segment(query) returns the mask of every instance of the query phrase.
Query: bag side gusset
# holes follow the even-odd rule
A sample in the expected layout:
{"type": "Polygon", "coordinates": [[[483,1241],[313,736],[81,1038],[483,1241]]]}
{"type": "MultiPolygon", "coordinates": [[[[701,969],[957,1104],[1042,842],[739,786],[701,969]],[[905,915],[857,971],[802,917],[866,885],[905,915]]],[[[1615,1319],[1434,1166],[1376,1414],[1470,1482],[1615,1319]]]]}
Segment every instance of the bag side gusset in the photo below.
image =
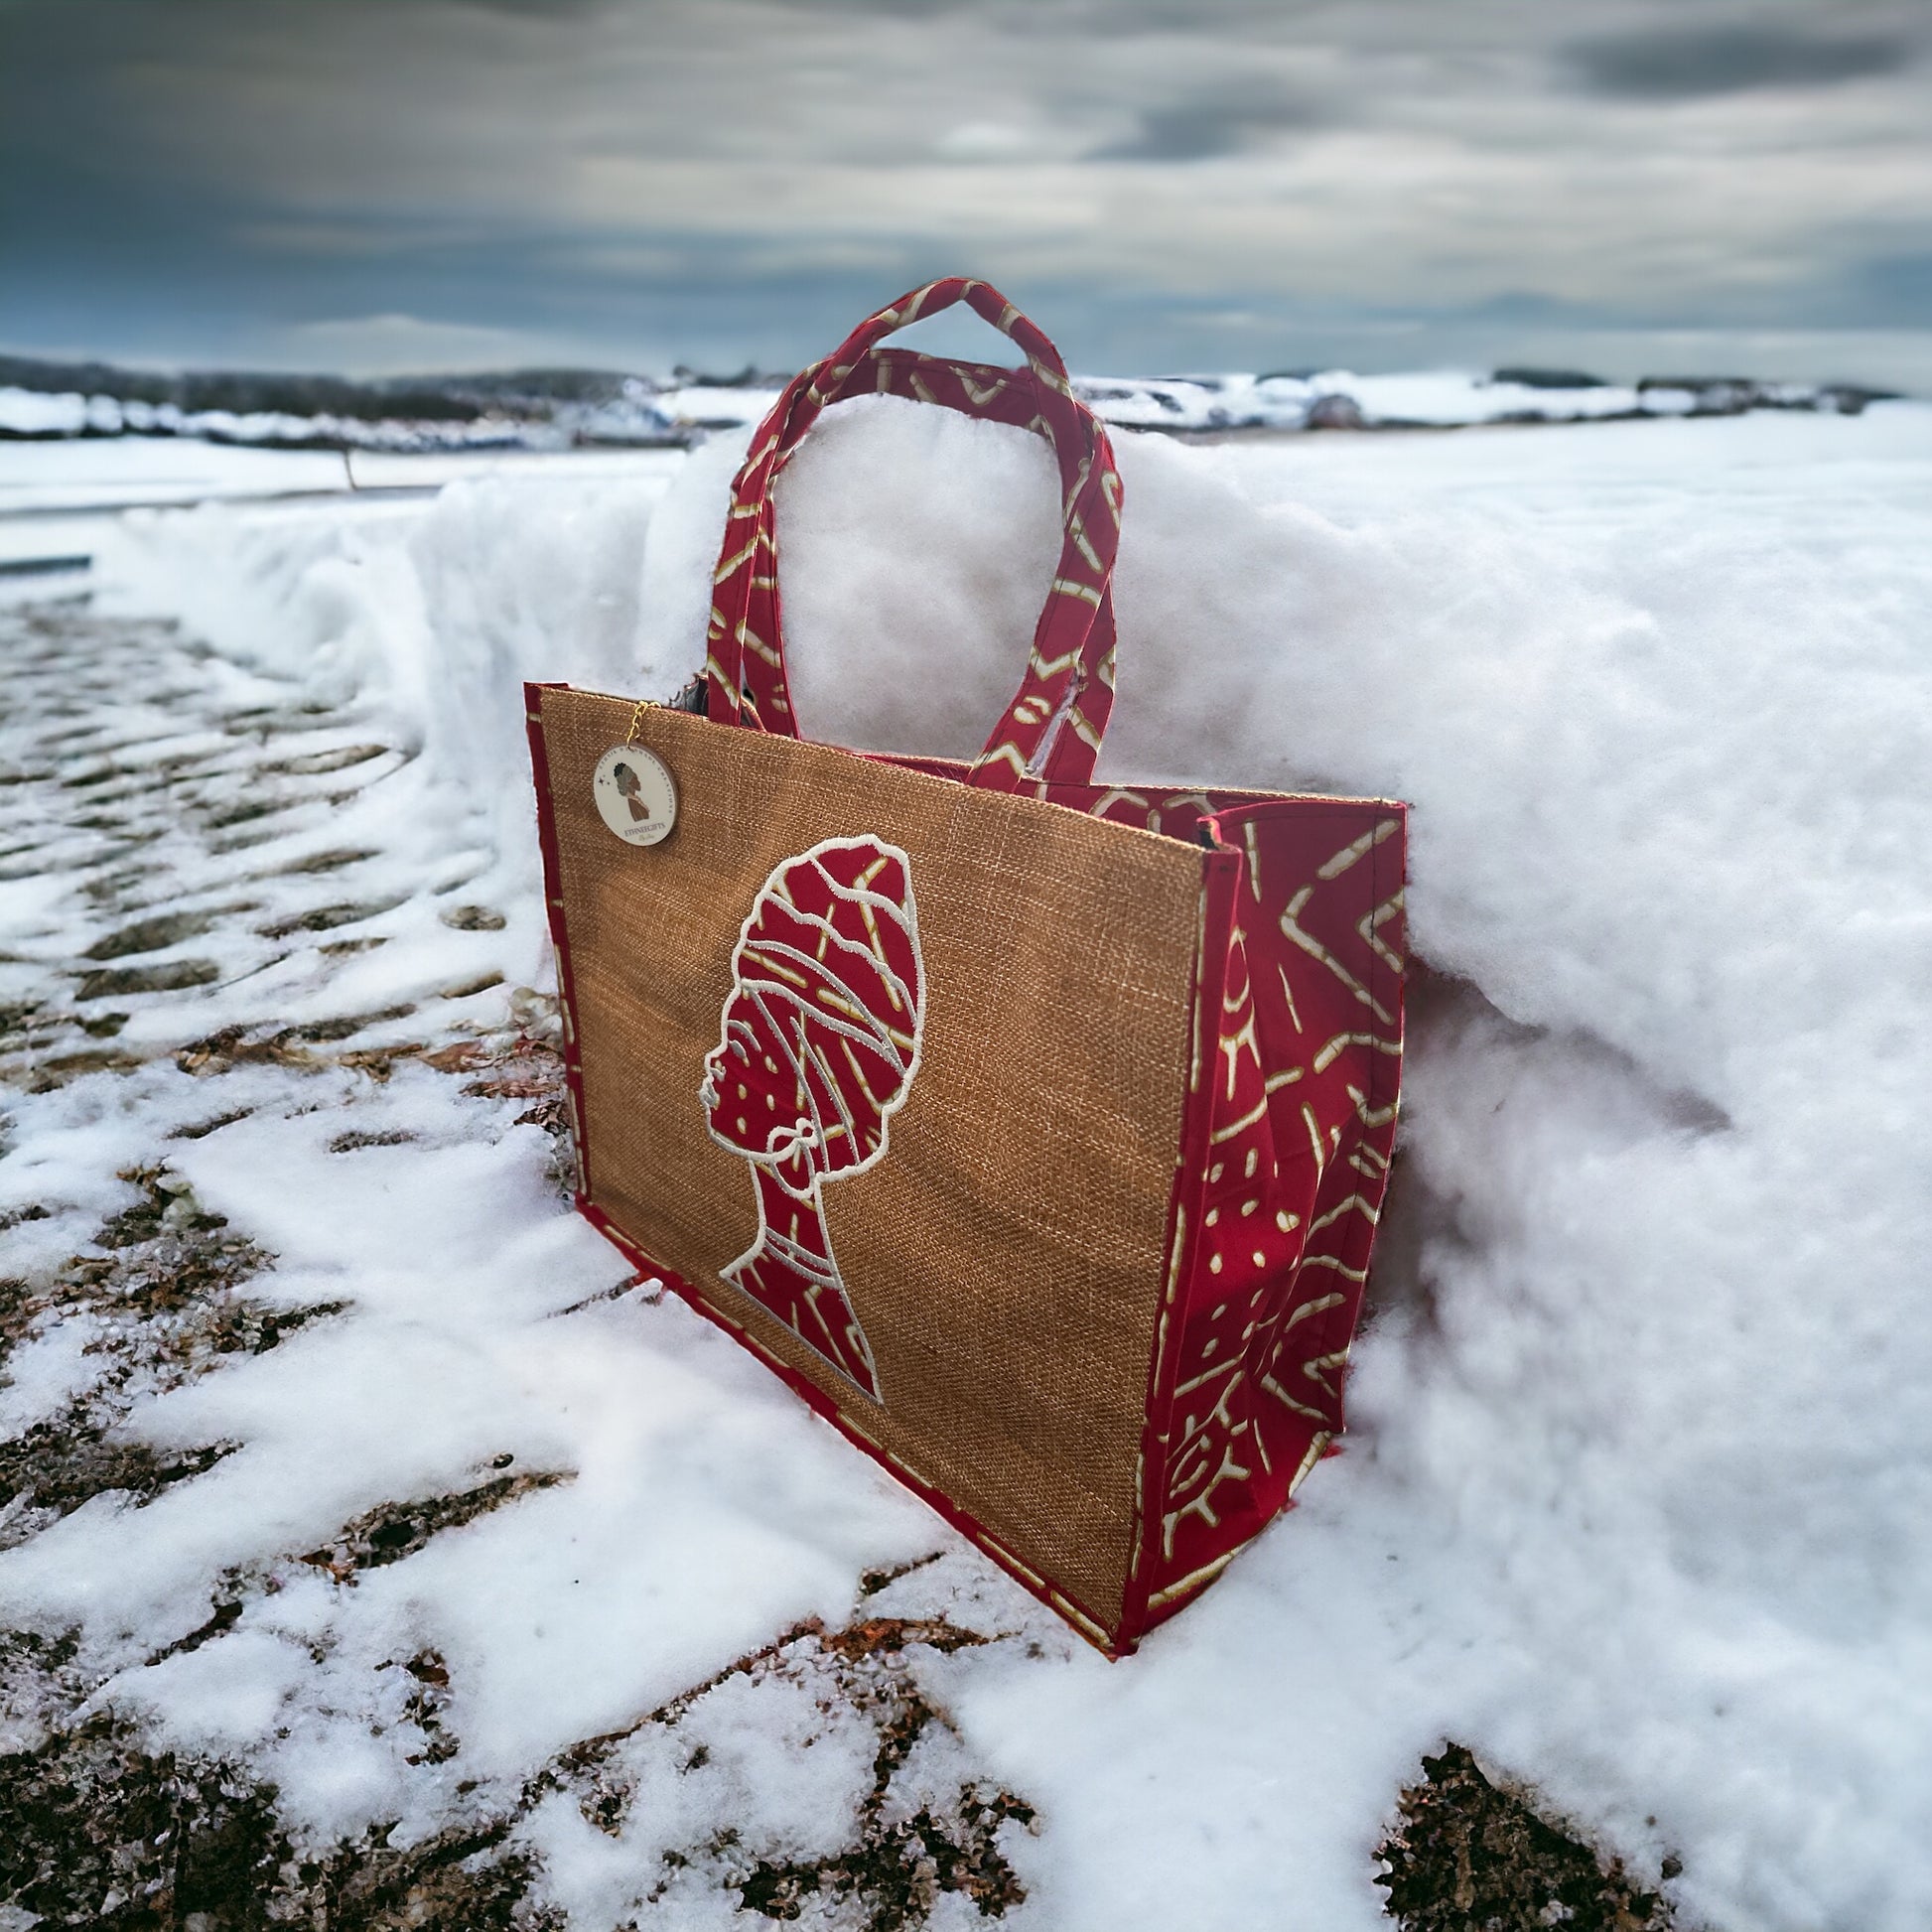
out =
{"type": "Polygon", "coordinates": [[[1140,1558],[1121,1637],[1124,1646],[1192,1598],[1283,1507],[1343,1427],[1343,1379],[1386,1184],[1395,1125],[1402,1033],[1403,807],[1378,801],[1337,801],[1314,817],[1304,802],[1242,806],[1201,821],[1220,849],[1204,866],[1203,963],[1224,959],[1215,999],[1202,995],[1204,1129],[1183,1145],[1175,1201],[1186,1229],[1170,1318],[1175,1330],[1156,1370],[1140,1558]],[[1216,942],[1214,860],[1231,860],[1235,883],[1216,942]]]}

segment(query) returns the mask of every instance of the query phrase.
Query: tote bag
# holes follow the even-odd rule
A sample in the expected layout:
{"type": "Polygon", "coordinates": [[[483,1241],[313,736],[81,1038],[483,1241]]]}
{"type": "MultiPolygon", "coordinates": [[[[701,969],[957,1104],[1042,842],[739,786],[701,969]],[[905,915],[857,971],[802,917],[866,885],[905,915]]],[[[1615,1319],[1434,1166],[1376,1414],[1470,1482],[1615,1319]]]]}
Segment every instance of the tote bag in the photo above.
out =
{"type": "Polygon", "coordinates": [[[1342,1427],[1342,1381],[1392,1154],[1402,1035],[1404,807],[1391,801],[1095,782],[1114,687],[1113,576],[1123,497],[1106,430],[1076,398],[1052,344],[986,283],[950,277],[884,309],[784,390],[737,476],[716,575],[700,713],[552,685],[527,686],[528,718],[585,1214],[629,1257],[749,1347],[820,1414],[1101,1648],[1117,1656],[1199,1591],[1284,1507],[1342,1427]],[[786,677],[772,484],[822,409],[880,391],[1033,429],[1052,446],[1062,486],[1063,547],[1019,688],[975,761],[854,753],[802,738],[786,677]],[[1024,368],[972,364],[881,345],[890,332],[962,299],[1021,347],[1024,368]]]}

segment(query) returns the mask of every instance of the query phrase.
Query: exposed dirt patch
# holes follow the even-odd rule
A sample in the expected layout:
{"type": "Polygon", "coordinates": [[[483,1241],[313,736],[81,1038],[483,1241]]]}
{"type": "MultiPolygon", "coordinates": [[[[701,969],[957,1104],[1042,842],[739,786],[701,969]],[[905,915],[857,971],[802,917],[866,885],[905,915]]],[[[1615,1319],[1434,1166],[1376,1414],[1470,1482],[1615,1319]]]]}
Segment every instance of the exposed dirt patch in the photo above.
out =
{"type": "Polygon", "coordinates": [[[180,991],[210,984],[220,977],[220,968],[215,961],[194,959],[159,963],[150,966],[107,968],[81,976],[74,995],[77,1003],[149,993],[180,991]]]}
{"type": "Polygon", "coordinates": [[[407,1130],[389,1130],[378,1132],[350,1131],[338,1136],[329,1144],[331,1153],[343,1154],[380,1147],[388,1147],[409,1144],[419,1138],[407,1130]]]}
{"type": "Polygon", "coordinates": [[[93,961],[109,961],[129,955],[160,951],[189,939],[202,936],[213,927],[221,914],[218,909],[161,914],[137,921],[95,942],[80,956],[93,961]]]}
{"type": "Polygon", "coordinates": [[[57,781],[64,789],[78,791],[94,789],[115,779],[132,775],[128,769],[112,765],[88,769],[61,778],[57,781]]]}
{"type": "Polygon", "coordinates": [[[293,810],[303,801],[293,798],[258,798],[243,801],[207,815],[205,822],[210,830],[222,830],[293,810]]]}
{"type": "Polygon", "coordinates": [[[90,1247],[45,1279],[0,1281],[0,1344],[9,1349],[62,1323],[85,1323],[89,1333],[81,1356],[95,1368],[84,1389],[60,1412],[0,1445],[0,1548],[19,1543],[97,1495],[117,1492],[141,1503],[213,1465],[232,1446],[213,1444],[163,1453],[121,1434],[121,1426],[141,1401],[194,1378],[231,1354],[262,1354],[310,1322],[342,1311],[340,1302],[282,1309],[246,1293],[246,1283],[272,1266],[270,1257],[202,1208],[185,1182],[158,1165],[123,1171],[136,1197],[101,1224],[90,1247]]]}
{"type": "MultiPolygon", "coordinates": [[[[701,1842],[664,1849],[638,1878],[650,1882],[643,1901],[669,1913],[676,1887],[697,1876],[738,1894],[740,1910],[772,1921],[796,1920],[808,1908],[866,1932],[908,1932],[925,1924],[941,1896],[968,1898],[980,1916],[996,1920],[1025,1899],[1026,1891],[999,1842],[1003,1830],[1035,1828],[1035,1808],[989,1781],[961,1776],[951,1722],[920,1688],[909,1658],[920,1647],[945,1652],[993,1641],[940,1618],[872,1617],[831,1631],[812,1621],[738,1662],[629,1729],[572,1747],[531,1788],[568,1791],[589,1824],[621,1839],[649,1766],[669,1758],[686,1778],[706,1776],[714,1747],[708,1736],[713,1706],[750,1686],[805,1691],[826,1718],[826,1735],[857,1719],[870,1727],[872,1760],[869,1788],[861,1792],[847,1842],[815,1860],[761,1856],[752,1833],[729,1823],[701,1842]]],[[[809,1750],[816,1739],[808,1733],[792,1746],[809,1750]]]]}
{"type": "Polygon", "coordinates": [[[198,1140],[248,1117],[252,1109],[242,1108],[214,1116],[207,1120],[182,1126],[172,1131],[168,1138],[172,1140],[198,1140]]]}
{"type": "Polygon", "coordinates": [[[459,930],[490,931],[503,929],[507,925],[506,915],[490,907],[472,904],[460,904],[445,909],[439,916],[442,923],[459,930]]]}
{"type": "Polygon", "coordinates": [[[324,851],[292,862],[266,877],[280,877],[318,874],[338,870],[379,856],[373,850],[341,849],[324,851]]]}
{"type": "Polygon", "coordinates": [[[361,744],[323,750],[301,755],[264,764],[260,769],[265,773],[286,773],[296,775],[314,775],[341,771],[381,757],[391,749],[381,744],[361,744]]]}
{"type": "MultiPolygon", "coordinates": [[[[303,1554],[300,1561],[345,1583],[361,1572],[398,1562],[424,1548],[436,1534],[468,1523],[529,1492],[554,1487],[571,1479],[568,1471],[529,1471],[502,1475],[466,1491],[419,1500],[386,1503],[345,1525],[329,1544],[303,1554]]],[[[506,1467],[512,1458],[506,1454],[497,1459],[506,1467]]]]}
{"type": "Polygon", "coordinates": [[[33,1020],[43,1011],[45,1003],[41,999],[29,998],[0,1003],[0,1042],[10,1043],[16,1037],[23,1036],[33,1020]]]}
{"type": "Polygon", "coordinates": [[[263,937],[274,939],[285,938],[301,932],[322,932],[360,922],[394,909],[401,901],[393,897],[383,899],[344,902],[317,907],[307,911],[267,922],[257,929],[263,937]]]}
{"type": "Polygon", "coordinates": [[[468,998],[504,984],[501,972],[489,970],[451,983],[437,989],[441,998],[452,1000],[468,998]]]}
{"type": "MultiPolygon", "coordinates": [[[[98,1494],[120,1493],[138,1501],[148,1501],[168,1485],[204,1472],[232,1449],[233,1445],[217,1445],[164,1457],[140,1443],[103,1441],[82,1410],[39,1425],[0,1446],[0,1511],[18,1499],[37,1513],[36,1529],[69,1513],[98,1494]]],[[[0,1527],[0,1546],[11,1540],[0,1527]]]]}
{"type": "MultiPolygon", "coordinates": [[[[1603,1863],[1588,1847],[1538,1815],[1524,1800],[1491,1784],[1467,1749],[1450,1743],[1440,1756],[1423,1758],[1424,1781],[1402,1791],[1398,1824],[1377,1852],[1384,1870],[1375,1880],[1387,1892],[1387,1912],[1407,1932],[1668,1932],[1673,1922],[1666,1900],[1636,1885],[1615,1863],[1603,1863]]],[[[1675,1876],[1674,1863],[1666,1862],[1665,1876],[1675,1876]]]]}
{"type": "Polygon", "coordinates": [[[330,1066],[349,1065],[385,1078],[395,1060],[416,1055],[424,1049],[421,1041],[367,1049],[329,1052],[328,1048],[370,1028],[409,1017],[415,1008],[405,1005],[280,1029],[233,1025],[181,1047],[174,1056],[182,1071],[202,1076],[220,1075],[241,1064],[267,1064],[308,1071],[330,1066]]]}
{"type": "Polygon", "coordinates": [[[532,1875],[528,1858],[504,1848],[507,1824],[448,1832],[404,1851],[388,1847],[383,1825],[318,1859],[299,1850],[275,1821],[275,1792],[230,1763],[151,1754],[113,1717],[101,1716],[50,1739],[37,1750],[0,1756],[0,1901],[53,1926],[119,1932],[255,1932],[271,1926],[310,1926],[333,1932],[403,1932],[403,1928],[440,1928],[447,1932],[561,1932],[561,1919],[524,1906],[532,1875]]]}
{"type": "Polygon", "coordinates": [[[105,1071],[126,1072],[142,1064],[142,1055],[129,1049],[114,1047],[101,1047],[55,1054],[37,1061],[25,1083],[28,1091],[38,1093],[50,1091],[87,1074],[105,1071]]]}

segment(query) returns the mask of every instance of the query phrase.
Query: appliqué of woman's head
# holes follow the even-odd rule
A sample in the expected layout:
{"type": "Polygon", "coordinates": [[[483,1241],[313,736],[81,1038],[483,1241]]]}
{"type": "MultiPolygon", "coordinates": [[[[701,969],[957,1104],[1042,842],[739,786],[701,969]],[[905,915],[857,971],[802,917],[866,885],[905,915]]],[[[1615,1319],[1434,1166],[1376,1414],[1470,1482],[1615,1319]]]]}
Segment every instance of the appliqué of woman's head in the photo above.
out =
{"type": "Polygon", "coordinates": [[[720,1042],[707,1057],[700,1095],[714,1140],[769,1172],[790,1192],[805,1199],[822,1180],[869,1168],[886,1152],[888,1119],[905,1100],[919,1058],[924,987],[908,862],[897,848],[865,837],[826,842],[776,868],[759,892],[733,957],[733,990],[725,1008],[720,1042]]]}

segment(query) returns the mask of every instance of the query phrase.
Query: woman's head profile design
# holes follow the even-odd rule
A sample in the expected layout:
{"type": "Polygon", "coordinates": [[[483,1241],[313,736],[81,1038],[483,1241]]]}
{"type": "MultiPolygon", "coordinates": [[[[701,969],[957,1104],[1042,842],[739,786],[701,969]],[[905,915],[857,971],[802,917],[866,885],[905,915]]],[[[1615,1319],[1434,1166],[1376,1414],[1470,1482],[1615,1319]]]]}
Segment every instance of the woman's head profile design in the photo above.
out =
{"type": "Polygon", "coordinates": [[[641,797],[641,782],[630,765],[620,762],[611,769],[621,795],[626,802],[633,822],[649,818],[649,809],[641,797]]]}
{"type": "Polygon", "coordinates": [[[733,982],[719,1043],[707,1057],[699,1095],[713,1140],[751,1165],[759,1222],[753,1246],[720,1271],[877,1401],[882,1398],[872,1352],[849,1299],[823,1224],[820,1191],[824,1183],[867,1171],[886,1156],[889,1118],[906,1101],[919,1060],[925,995],[909,862],[899,848],[865,836],[824,841],[776,867],[757,894],[732,959],[733,982]]]}

